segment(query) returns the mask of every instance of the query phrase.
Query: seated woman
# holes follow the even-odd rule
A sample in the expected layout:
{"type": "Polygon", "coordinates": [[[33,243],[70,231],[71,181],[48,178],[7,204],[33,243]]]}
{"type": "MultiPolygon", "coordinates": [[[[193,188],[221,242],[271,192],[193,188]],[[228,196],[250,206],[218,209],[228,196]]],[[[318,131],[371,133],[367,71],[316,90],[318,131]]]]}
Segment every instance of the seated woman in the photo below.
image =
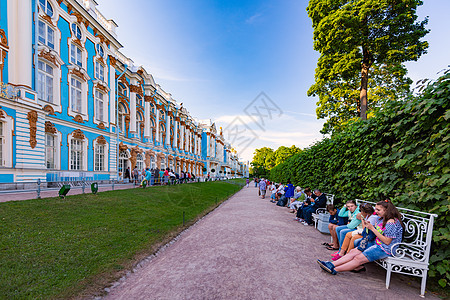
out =
{"type": "Polygon", "coordinates": [[[334,262],[317,260],[319,266],[328,273],[335,275],[339,272],[350,271],[357,271],[362,268],[361,266],[366,263],[392,256],[392,254],[397,248],[402,239],[404,226],[401,220],[401,215],[397,209],[388,198],[377,203],[375,207],[375,211],[378,217],[375,226],[367,221],[363,220],[364,226],[376,236],[374,242],[362,243],[357,248],[353,249],[346,255],[334,262]]]}
{"type": "Polygon", "coordinates": [[[339,211],[338,216],[340,218],[345,218],[346,223],[339,225],[340,224],[334,225],[330,225],[329,229],[334,243],[327,247],[328,250],[339,250],[345,238],[346,233],[355,230],[357,226],[362,222],[355,217],[359,214],[359,209],[357,205],[355,200],[348,200],[342,209],[339,211]]]}
{"type": "Polygon", "coordinates": [[[290,199],[290,203],[289,208],[292,210],[289,212],[294,213],[296,209],[300,206],[305,199],[306,198],[304,193],[302,191],[300,186],[295,187],[294,196],[290,199]]]}
{"type": "MultiPolygon", "coordinates": [[[[333,261],[337,260],[343,256],[352,249],[354,248],[356,240],[363,238],[363,233],[364,227],[362,221],[355,231],[348,232],[345,236],[342,246],[340,250],[332,254],[333,258],[332,259],[333,261]]],[[[360,206],[360,212],[357,216],[360,220],[364,220],[370,222],[374,227],[377,217],[374,213],[374,209],[371,204],[365,203],[360,206]]]]}

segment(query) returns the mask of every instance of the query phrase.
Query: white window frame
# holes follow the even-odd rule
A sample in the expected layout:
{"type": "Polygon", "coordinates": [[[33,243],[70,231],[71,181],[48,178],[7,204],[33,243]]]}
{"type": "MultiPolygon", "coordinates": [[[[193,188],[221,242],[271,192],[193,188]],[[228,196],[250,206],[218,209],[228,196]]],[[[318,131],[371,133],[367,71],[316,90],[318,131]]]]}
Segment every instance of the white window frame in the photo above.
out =
{"type": "Polygon", "coordinates": [[[38,60],[38,95],[39,99],[50,103],[54,103],[54,82],[55,84],[54,76],[55,70],[54,66],[42,60],[38,60]],[[41,64],[45,70],[40,69],[41,64]],[[51,75],[48,71],[49,67],[51,70],[51,75]],[[49,82],[52,85],[49,88],[49,82]]]}
{"type": "Polygon", "coordinates": [[[95,139],[93,143],[94,159],[94,165],[93,167],[94,171],[103,172],[108,172],[109,168],[109,163],[108,165],[109,159],[108,161],[109,153],[109,143],[101,144],[97,142],[97,139],[95,139]],[[97,151],[101,145],[101,148],[102,146],[104,151],[103,156],[103,162],[102,160],[103,167],[102,169],[98,169],[97,166],[98,166],[97,161],[98,156],[96,155],[98,154],[97,151]]]}
{"type": "Polygon", "coordinates": [[[53,50],[55,50],[56,47],[55,36],[56,35],[55,30],[52,26],[48,25],[47,23],[40,19],[38,21],[38,39],[39,43],[40,43],[47,46],[53,50]],[[41,25],[43,29],[43,33],[41,33],[41,25]],[[51,31],[52,35],[51,37],[50,33],[51,31]]]}
{"type": "Polygon", "coordinates": [[[95,119],[102,122],[105,122],[105,112],[107,111],[105,107],[106,101],[105,102],[107,95],[97,89],[96,88],[94,92],[95,100],[95,119]]]}
{"type": "Polygon", "coordinates": [[[80,47],[73,43],[72,44],[71,42],[69,51],[70,61],[72,64],[80,67],[83,68],[83,50],[79,48],[80,47]]]}
{"type": "Polygon", "coordinates": [[[143,170],[145,165],[144,162],[144,155],[140,153],[138,153],[136,159],[136,167],[137,167],[139,171],[142,171],[143,170]]]}
{"type": "Polygon", "coordinates": [[[70,155],[69,164],[69,169],[75,171],[82,171],[83,169],[83,140],[77,139],[72,139],[70,142],[70,146],[69,157],[70,155]],[[77,149],[73,149],[75,148],[75,145],[77,149]]]}
{"type": "Polygon", "coordinates": [[[49,16],[52,17],[54,16],[55,12],[55,10],[51,4],[49,0],[39,0],[39,5],[43,12],[44,13],[49,16]],[[51,10],[51,14],[49,14],[49,7],[51,10]]]}
{"type": "Polygon", "coordinates": [[[73,112],[78,113],[82,113],[83,111],[83,85],[82,83],[83,81],[75,76],[71,76],[70,79],[70,95],[71,103],[70,108],[73,112]],[[79,86],[75,86],[74,83],[76,84],[79,83],[79,86]]]}
{"type": "Polygon", "coordinates": [[[12,168],[12,161],[13,145],[12,143],[13,139],[12,135],[14,127],[14,119],[10,116],[8,116],[4,110],[0,110],[5,118],[0,119],[3,127],[1,141],[2,151],[0,164],[0,168],[12,168]]]}
{"type": "Polygon", "coordinates": [[[103,64],[96,60],[95,63],[95,78],[99,79],[97,80],[105,81],[105,68],[103,64]]]}
{"type": "Polygon", "coordinates": [[[105,53],[104,48],[101,44],[97,44],[96,47],[97,55],[100,57],[104,58],[105,53]]]}
{"type": "Polygon", "coordinates": [[[71,32],[72,36],[79,40],[82,40],[83,36],[82,31],[80,27],[77,23],[72,23],[71,26],[71,32]]]}
{"type": "Polygon", "coordinates": [[[88,169],[88,146],[89,142],[87,138],[85,136],[83,140],[79,139],[75,139],[72,135],[72,133],[70,133],[67,138],[68,148],[68,170],[71,171],[87,171],[88,169]],[[72,161],[71,157],[72,149],[72,140],[76,140],[81,141],[82,150],[81,159],[81,169],[72,169],[72,161]]]}
{"type": "Polygon", "coordinates": [[[56,149],[57,147],[57,136],[53,134],[49,133],[45,133],[45,165],[46,169],[56,169],[57,161],[56,149]],[[53,157],[53,165],[49,166],[49,151],[53,157]],[[49,145],[48,143],[49,139],[52,139],[53,145],[49,145]]]}

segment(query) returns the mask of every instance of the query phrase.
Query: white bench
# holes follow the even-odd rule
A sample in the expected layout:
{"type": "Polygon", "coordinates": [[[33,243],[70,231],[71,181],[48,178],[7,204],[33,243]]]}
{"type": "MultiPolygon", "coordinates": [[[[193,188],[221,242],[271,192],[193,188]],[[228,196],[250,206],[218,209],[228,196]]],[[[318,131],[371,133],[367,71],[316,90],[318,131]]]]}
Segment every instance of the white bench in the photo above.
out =
{"type": "MultiPolygon", "coordinates": [[[[312,220],[314,221],[315,227],[316,228],[317,228],[317,224],[319,219],[319,215],[322,213],[326,213],[327,212],[326,208],[318,208],[315,213],[312,214],[312,220]]],[[[325,193],[327,200],[326,204],[333,204],[334,202],[334,195],[332,194],[327,194],[325,193]]]]}
{"type": "MultiPolygon", "coordinates": [[[[401,243],[395,244],[398,246],[390,258],[389,257],[375,262],[387,270],[386,279],[386,287],[388,290],[392,272],[413,276],[422,277],[421,286],[421,292],[420,296],[424,297],[428,270],[434,220],[438,215],[433,214],[397,207],[402,216],[402,220],[405,226],[403,239],[401,243]]],[[[369,203],[375,206],[375,203],[357,199],[357,203],[369,203]]]]}

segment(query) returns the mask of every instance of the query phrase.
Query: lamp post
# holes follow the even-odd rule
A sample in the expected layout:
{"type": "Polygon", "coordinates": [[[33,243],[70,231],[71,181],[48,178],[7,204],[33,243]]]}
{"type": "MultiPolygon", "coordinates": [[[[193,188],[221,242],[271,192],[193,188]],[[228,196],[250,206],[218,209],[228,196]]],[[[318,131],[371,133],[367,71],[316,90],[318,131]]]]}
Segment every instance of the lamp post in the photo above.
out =
{"type": "Polygon", "coordinates": [[[125,69],[124,70],[116,79],[115,83],[116,87],[115,91],[116,107],[116,145],[117,151],[116,164],[117,176],[117,180],[119,180],[119,157],[120,153],[119,146],[119,130],[120,132],[119,125],[119,119],[118,108],[119,104],[118,97],[118,81],[125,73],[127,71],[128,65],[124,65],[125,69]]]}

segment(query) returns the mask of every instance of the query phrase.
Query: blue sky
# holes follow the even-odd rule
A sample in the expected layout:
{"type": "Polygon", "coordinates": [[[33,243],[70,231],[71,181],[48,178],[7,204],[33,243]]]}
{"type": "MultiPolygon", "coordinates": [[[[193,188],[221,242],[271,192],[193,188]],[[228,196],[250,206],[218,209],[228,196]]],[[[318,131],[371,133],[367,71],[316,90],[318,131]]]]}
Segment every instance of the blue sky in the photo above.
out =
{"type": "MultiPolygon", "coordinates": [[[[120,50],[132,59],[136,65],[143,65],[154,77],[157,82],[179,102],[183,102],[194,118],[215,120],[217,127],[225,127],[238,116],[257,137],[248,148],[243,146],[237,149],[244,160],[251,160],[254,149],[266,146],[274,148],[294,145],[303,148],[322,138],[320,132],[323,122],[315,117],[316,100],[305,94],[314,81],[314,72],[319,54],[313,50],[312,27],[306,11],[308,1],[283,0],[279,1],[271,0],[252,1],[162,0],[97,0],[99,9],[107,19],[113,19],[119,26],[117,33],[124,48],[120,50]],[[243,111],[262,91],[281,108],[283,114],[267,119],[263,128],[258,127],[243,111]]],[[[446,15],[450,10],[450,0],[428,0],[418,9],[419,18],[430,17],[429,26],[432,32],[425,38],[431,44],[428,53],[417,62],[407,63],[410,77],[415,81],[424,78],[437,78],[436,73],[450,64],[449,37],[450,20],[446,15]]]]}

